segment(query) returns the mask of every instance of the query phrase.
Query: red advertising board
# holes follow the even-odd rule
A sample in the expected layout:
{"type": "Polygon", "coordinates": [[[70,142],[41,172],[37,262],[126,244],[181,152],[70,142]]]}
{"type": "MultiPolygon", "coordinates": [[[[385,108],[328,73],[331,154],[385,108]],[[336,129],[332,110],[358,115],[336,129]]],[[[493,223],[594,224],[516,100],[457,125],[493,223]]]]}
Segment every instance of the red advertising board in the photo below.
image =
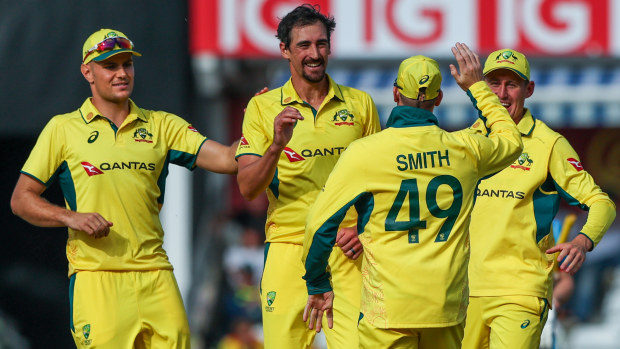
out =
{"type": "MultiPolygon", "coordinates": [[[[465,42],[483,54],[504,47],[511,47],[530,55],[551,56],[620,56],[620,34],[616,33],[620,26],[611,20],[620,14],[620,3],[614,0],[373,0],[316,0],[311,2],[320,5],[321,11],[336,16],[337,26],[332,40],[333,56],[348,58],[384,58],[401,57],[413,51],[437,57],[449,57],[451,46],[456,42],[465,42]]],[[[278,56],[278,42],[275,35],[279,19],[296,6],[309,1],[305,0],[189,0],[191,54],[207,54],[225,57],[259,57],[278,56]]]]}

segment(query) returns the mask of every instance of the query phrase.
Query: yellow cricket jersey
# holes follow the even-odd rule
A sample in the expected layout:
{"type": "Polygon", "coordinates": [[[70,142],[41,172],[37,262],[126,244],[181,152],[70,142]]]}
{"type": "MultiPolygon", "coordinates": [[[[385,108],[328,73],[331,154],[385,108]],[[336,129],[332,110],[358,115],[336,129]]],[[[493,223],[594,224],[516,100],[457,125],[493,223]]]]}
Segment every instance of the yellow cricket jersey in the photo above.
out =
{"type": "Polygon", "coordinates": [[[69,275],[81,270],[138,270],[173,269],[162,246],[163,232],[159,218],[159,212],[164,199],[165,180],[168,173],[168,164],[172,163],[194,169],[196,156],[206,138],[184,120],[175,115],[164,112],[141,109],[130,99],[130,113],[119,129],[100,113],[88,98],[79,109],[73,112],[53,117],[43,130],[21,172],[48,186],[55,181],[59,181],[68,209],[79,212],[97,212],[113,223],[108,237],[96,239],[83,232],[70,229],[66,252],[69,263],[69,275]]]}
{"type": "MultiPolygon", "coordinates": [[[[243,125],[243,136],[237,151],[237,157],[245,155],[263,155],[273,141],[274,119],[286,106],[291,106],[299,110],[304,119],[296,123],[292,137],[280,157],[275,175],[267,190],[269,202],[268,215],[266,223],[266,241],[302,244],[307,213],[340,155],[352,141],[379,131],[381,127],[374,102],[367,93],[348,87],[336,84],[328,75],[329,91],[320,108],[316,110],[299,97],[290,80],[283,86],[251,99],[246,110],[243,125]]],[[[350,218],[348,226],[355,225],[354,218],[350,218]]]]}
{"type": "MultiPolygon", "coordinates": [[[[565,199],[568,203],[589,211],[587,222],[581,231],[597,245],[615,217],[615,205],[595,183],[591,175],[583,169],[578,156],[565,138],[531,115],[528,109],[518,125],[524,144],[524,151],[515,162],[497,174],[481,181],[476,192],[476,200],[470,227],[471,240],[470,283],[471,296],[529,295],[545,298],[551,303],[553,283],[551,277],[555,259],[554,255],[548,255],[544,252],[555,244],[551,229],[552,221],[558,210],[560,197],[565,199]]],[[[477,122],[469,129],[483,135],[487,132],[481,122],[477,122]]]]}
{"type": "Polygon", "coordinates": [[[377,328],[447,327],[458,324],[464,320],[468,298],[467,269],[469,254],[468,234],[469,214],[473,206],[474,190],[480,178],[500,170],[516,159],[522,149],[519,133],[506,110],[484,82],[477,82],[467,92],[491,131],[488,138],[481,135],[446,132],[437,126],[437,119],[431,112],[407,106],[399,106],[393,109],[388,122],[388,128],[378,133],[354,142],[343,154],[328,179],[323,191],[319,196],[308,217],[304,246],[305,278],[309,294],[318,294],[331,290],[327,262],[336,238],[338,225],[349,208],[354,205],[358,213],[358,232],[364,248],[364,259],[362,268],[363,288],[361,311],[365,319],[377,328]]]}

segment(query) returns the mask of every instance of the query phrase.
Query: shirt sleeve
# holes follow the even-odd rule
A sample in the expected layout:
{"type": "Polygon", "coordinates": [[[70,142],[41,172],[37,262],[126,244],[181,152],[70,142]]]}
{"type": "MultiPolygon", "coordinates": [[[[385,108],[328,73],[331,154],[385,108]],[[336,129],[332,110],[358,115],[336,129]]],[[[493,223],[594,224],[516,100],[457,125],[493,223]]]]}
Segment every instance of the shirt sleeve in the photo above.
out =
{"type": "MultiPolygon", "coordinates": [[[[364,197],[364,182],[363,169],[356,167],[359,161],[355,162],[355,149],[351,149],[353,143],[341,156],[328,178],[324,187],[311,208],[307,217],[302,259],[306,272],[303,277],[307,284],[308,294],[319,294],[332,290],[329,279],[330,275],[327,269],[328,260],[334,246],[339,226],[349,209],[364,197]]],[[[364,224],[358,221],[358,234],[363,228],[364,224]]]]}
{"type": "Polygon", "coordinates": [[[172,114],[167,114],[165,117],[164,133],[165,133],[169,151],[169,162],[184,167],[191,170],[195,168],[195,164],[199,150],[207,138],[204,136],[188,122],[179,116],[172,114]]]}
{"type": "Polygon", "coordinates": [[[64,161],[65,145],[63,128],[59,126],[60,120],[55,117],[50,120],[39,135],[38,139],[21,171],[23,173],[32,177],[48,187],[54,182],[55,175],[64,161]]]}
{"type": "Polygon", "coordinates": [[[470,131],[462,131],[457,133],[472,145],[472,148],[478,161],[479,176],[482,177],[490,175],[503,169],[514,161],[521,154],[523,147],[520,133],[507,111],[500,103],[498,97],[492,92],[484,81],[480,81],[471,86],[468,92],[469,97],[479,113],[479,118],[490,132],[487,137],[470,131]]]}
{"type": "Polygon", "coordinates": [[[369,119],[365,126],[363,136],[367,136],[375,133],[381,131],[381,126],[379,117],[377,109],[375,104],[370,95],[366,94],[366,110],[370,111],[369,115],[369,119]]]}
{"type": "Polygon", "coordinates": [[[554,145],[551,154],[549,165],[549,171],[555,186],[560,196],[571,205],[577,206],[588,211],[588,216],[585,224],[580,232],[585,235],[593,242],[593,247],[598,244],[615,219],[616,213],[616,209],[615,205],[608,195],[602,191],[600,187],[595,183],[593,178],[583,167],[577,154],[565,137],[560,137],[554,145]]]}
{"type": "Polygon", "coordinates": [[[242,137],[236,152],[236,158],[243,155],[254,155],[261,156],[266,152],[267,148],[271,145],[273,132],[273,127],[271,122],[271,129],[267,130],[268,126],[263,120],[256,97],[253,97],[249,102],[245,112],[242,127],[242,137]]]}

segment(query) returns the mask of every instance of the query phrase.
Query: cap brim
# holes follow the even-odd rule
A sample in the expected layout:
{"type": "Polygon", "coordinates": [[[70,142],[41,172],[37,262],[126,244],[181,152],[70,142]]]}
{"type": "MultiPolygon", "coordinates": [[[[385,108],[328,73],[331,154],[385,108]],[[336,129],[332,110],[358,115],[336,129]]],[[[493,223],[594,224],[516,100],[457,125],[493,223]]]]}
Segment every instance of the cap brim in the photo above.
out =
{"type": "Polygon", "coordinates": [[[100,62],[109,58],[117,54],[125,52],[130,52],[134,55],[137,56],[141,56],[141,54],[131,49],[119,49],[115,50],[112,50],[104,53],[92,59],[92,61],[99,62],[100,62]]]}
{"type": "Polygon", "coordinates": [[[523,74],[519,71],[515,69],[509,67],[505,67],[501,66],[503,67],[495,67],[490,69],[485,72],[483,72],[484,77],[485,76],[489,73],[496,70],[503,69],[509,70],[514,72],[515,73],[524,80],[529,82],[529,78],[528,78],[523,74]]]}

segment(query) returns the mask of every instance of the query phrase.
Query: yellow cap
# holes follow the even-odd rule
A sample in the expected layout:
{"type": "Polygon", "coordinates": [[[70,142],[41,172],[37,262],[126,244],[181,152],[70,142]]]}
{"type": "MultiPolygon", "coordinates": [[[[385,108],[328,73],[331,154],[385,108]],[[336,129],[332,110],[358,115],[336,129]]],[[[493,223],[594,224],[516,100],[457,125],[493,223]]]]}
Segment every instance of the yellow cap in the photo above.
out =
{"type": "Polygon", "coordinates": [[[530,68],[526,57],[521,53],[511,49],[501,49],[491,53],[488,57],[484,65],[483,74],[486,75],[490,72],[499,69],[507,69],[513,71],[523,79],[529,82],[530,78],[530,68]]]}
{"type": "Polygon", "coordinates": [[[126,52],[130,52],[134,55],[141,56],[141,54],[133,50],[133,43],[131,43],[131,48],[123,48],[116,44],[113,49],[103,51],[99,52],[95,49],[98,44],[109,38],[124,38],[130,41],[126,35],[119,31],[111,29],[100,29],[88,37],[83,46],[82,56],[84,64],[94,61],[99,62],[119,53],[126,52]]]}
{"type": "Polygon", "coordinates": [[[436,61],[425,56],[418,55],[406,59],[400,64],[396,81],[395,86],[399,88],[402,95],[411,99],[418,99],[420,88],[426,88],[424,100],[434,99],[438,96],[441,86],[442,76],[436,61]]]}

